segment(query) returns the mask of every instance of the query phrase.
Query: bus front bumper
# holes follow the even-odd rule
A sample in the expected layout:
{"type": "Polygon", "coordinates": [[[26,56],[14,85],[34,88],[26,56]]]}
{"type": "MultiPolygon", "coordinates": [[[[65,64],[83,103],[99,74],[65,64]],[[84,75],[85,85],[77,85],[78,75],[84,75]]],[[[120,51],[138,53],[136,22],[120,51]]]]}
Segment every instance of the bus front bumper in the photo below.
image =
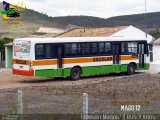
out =
{"type": "Polygon", "coordinates": [[[22,70],[12,69],[13,74],[17,75],[30,76],[34,76],[34,70],[28,70],[30,71],[24,70],[22,70]]]}

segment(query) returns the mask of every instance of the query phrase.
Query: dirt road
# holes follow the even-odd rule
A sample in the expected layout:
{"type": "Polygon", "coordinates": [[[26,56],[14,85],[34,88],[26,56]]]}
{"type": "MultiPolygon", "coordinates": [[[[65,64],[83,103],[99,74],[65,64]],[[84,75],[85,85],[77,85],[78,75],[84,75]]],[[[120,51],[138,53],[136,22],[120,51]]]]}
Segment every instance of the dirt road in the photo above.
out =
{"type": "Polygon", "coordinates": [[[115,75],[116,74],[112,75],[97,76],[91,77],[85,77],[80,80],[74,81],[69,80],[71,79],[59,78],[40,78],[30,77],[14,75],[12,74],[11,70],[4,70],[0,72],[0,89],[18,88],[28,87],[45,86],[59,86],[66,85],[70,86],[74,84],[75,85],[80,85],[90,83],[90,84],[94,83],[98,83],[102,81],[106,81],[121,78],[125,78],[128,76],[123,76],[119,74],[115,75]]]}
{"type": "Polygon", "coordinates": [[[110,75],[91,77],[87,77],[77,81],[70,81],[67,79],[54,79],[38,78],[19,76],[12,75],[10,71],[4,71],[0,73],[0,113],[12,113],[16,112],[17,108],[16,106],[17,102],[17,90],[19,89],[23,90],[24,95],[24,109],[26,114],[40,114],[49,113],[64,114],[68,113],[73,114],[73,113],[78,114],[82,114],[82,95],[84,92],[89,94],[89,113],[122,113],[120,106],[115,106],[111,103],[114,101],[133,101],[137,102],[140,101],[145,102],[149,102],[148,105],[142,106],[138,113],[160,113],[160,74],[155,75],[151,75],[147,73],[139,73],[132,76],[123,76],[119,74],[115,75],[110,75]]]}

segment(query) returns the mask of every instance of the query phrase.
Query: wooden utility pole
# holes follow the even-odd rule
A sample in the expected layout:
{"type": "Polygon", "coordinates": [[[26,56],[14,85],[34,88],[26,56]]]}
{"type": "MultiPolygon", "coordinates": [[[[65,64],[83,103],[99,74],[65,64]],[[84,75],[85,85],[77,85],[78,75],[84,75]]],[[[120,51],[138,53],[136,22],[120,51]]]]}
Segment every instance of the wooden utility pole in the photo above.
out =
{"type": "MultiPolygon", "coordinates": [[[[147,22],[147,1],[145,0],[145,23],[146,31],[148,27],[147,22]]],[[[146,33],[146,39],[147,37],[147,31],[146,33]]]]}

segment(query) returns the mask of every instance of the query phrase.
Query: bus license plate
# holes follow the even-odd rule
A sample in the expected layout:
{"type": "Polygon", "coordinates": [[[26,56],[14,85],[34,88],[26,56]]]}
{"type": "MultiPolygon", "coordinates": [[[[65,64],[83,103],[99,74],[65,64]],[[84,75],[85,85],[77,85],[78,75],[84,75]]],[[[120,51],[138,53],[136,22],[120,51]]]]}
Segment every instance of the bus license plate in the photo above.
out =
{"type": "Polygon", "coordinates": [[[26,60],[16,60],[16,64],[25,64],[23,65],[27,64],[27,61],[26,60]]]}

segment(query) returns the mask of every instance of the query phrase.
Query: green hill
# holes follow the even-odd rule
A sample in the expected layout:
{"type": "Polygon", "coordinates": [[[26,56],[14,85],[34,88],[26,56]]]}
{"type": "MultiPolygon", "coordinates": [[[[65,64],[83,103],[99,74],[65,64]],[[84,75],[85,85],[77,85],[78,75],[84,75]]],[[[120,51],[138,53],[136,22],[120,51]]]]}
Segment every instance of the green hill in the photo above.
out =
{"type": "MultiPolygon", "coordinates": [[[[118,26],[122,26],[126,25],[125,26],[129,25],[133,25],[141,28],[146,27],[145,20],[145,14],[137,14],[133,15],[129,15],[123,16],[113,17],[106,20],[106,22],[111,22],[112,20],[112,24],[109,25],[113,26],[112,25],[118,26]]],[[[159,23],[160,19],[160,12],[155,12],[151,13],[147,13],[146,15],[147,21],[146,19],[147,24],[147,27],[152,28],[159,27],[160,25],[160,21],[159,23]]]]}
{"type": "MultiPolygon", "coordinates": [[[[145,18],[145,14],[136,14],[134,15],[130,15],[122,16],[112,17],[107,19],[94,17],[86,16],[74,16],[58,17],[54,17],[53,20],[58,22],[59,23],[68,24],[72,24],[85,27],[105,27],[120,26],[124,26],[133,25],[137,27],[142,28],[146,27],[145,18]]],[[[159,27],[160,25],[160,12],[155,12],[153,13],[148,13],[146,14],[147,18],[147,27],[152,28],[159,27]]]]}

